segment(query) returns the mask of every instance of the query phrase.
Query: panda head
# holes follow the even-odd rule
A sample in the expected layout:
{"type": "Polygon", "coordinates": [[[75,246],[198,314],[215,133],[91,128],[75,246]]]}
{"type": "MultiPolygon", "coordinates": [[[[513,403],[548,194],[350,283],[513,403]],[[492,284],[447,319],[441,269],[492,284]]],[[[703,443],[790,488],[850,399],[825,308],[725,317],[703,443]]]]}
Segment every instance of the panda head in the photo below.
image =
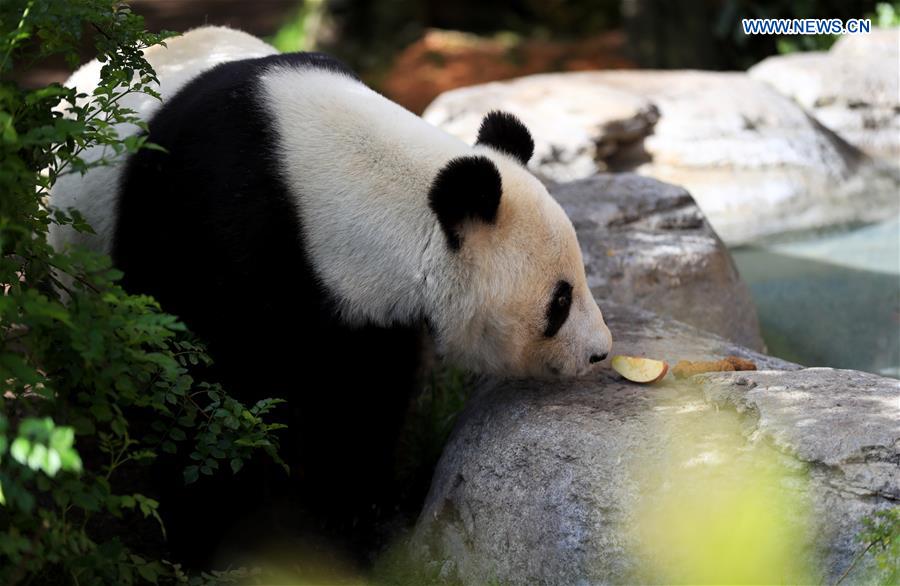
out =
{"type": "Polygon", "coordinates": [[[444,268],[433,284],[433,308],[441,308],[430,316],[440,351],[452,361],[477,371],[512,376],[576,376],[590,373],[611,350],[612,337],[587,284],[581,253],[573,226],[561,207],[525,166],[533,152],[533,141],[526,127],[512,115],[494,111],[484,118],[473,153],[447,161],[433,180],[429,193],[429,204],[438,221],[442,235],[444,268]]]}

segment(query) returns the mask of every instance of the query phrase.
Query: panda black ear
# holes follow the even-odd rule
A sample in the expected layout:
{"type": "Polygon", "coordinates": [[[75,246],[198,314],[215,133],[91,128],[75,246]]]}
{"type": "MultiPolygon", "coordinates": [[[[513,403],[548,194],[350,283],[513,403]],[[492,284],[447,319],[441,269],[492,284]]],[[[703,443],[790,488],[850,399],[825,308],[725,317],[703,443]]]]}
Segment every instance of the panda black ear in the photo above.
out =
{"type": "Polygon", "coordinates": [[[458,250],[461,245],[463,228],[466,222],[476,220],[490,224],[495,221],[502,191],[501,177],[498,169],[488,158],[481,156],[466,156],[452,159],[441,169],[432,183],[428,196],[430,207],[437,217],[447,239],[448,245],[452,250],[458,250]]]}
{"type": "Polygon", "coordinates": [[[523,165],[527,164],[533,154],[534,144],[531,134],[521,121],[515,116],[509,113],[498,111],[492,111],[485,116],[480,127],[476,143],[486,145],[508,154],[519,160],[523,165]]]}

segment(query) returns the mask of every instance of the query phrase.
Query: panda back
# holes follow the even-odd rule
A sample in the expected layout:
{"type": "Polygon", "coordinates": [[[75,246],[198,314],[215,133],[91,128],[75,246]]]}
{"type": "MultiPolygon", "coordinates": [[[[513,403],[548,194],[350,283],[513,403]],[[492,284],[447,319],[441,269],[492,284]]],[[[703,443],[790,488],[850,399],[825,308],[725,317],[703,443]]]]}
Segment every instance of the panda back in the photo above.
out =
{"type": "MultiPolygon", "coordinates": [[[[257,88],[261,73],[276,66],[325,68],[350,75],[338,62],[319,54],[289,54],[223,63],[193,79],[163,105],[149,122],[150,140],[166,150],[141,150],[128,160],[121,178],[112,248],[113,261],[125,274],[123,285],[129,290],[154,295],[166,310],[182,317],[195,332],[216,346],[240,343],[231,332],[237,319],[245,329],[242,340],[271,336],[266,321],[281,320],[288,329],[306,320],[330,321],[329,296],[321,289],[306,258],[295,196],[286,191],[279,167],[274,124],[257,88]],[[303,314],[288,315],[285,308],[306,308],[303,314]]],[[[211,348],[220,355],[239,354],[238,348],[211,348]]]]}
{"type": "MultiPolygon", "coordinates": [[[[120,101],[121,105],[134,111],[139,120],[149,121],[160,106],[191,80],[218,64],[231,61],[272,55],[278,53],[274,47],[246,33],[225,27],[206,26],[192,30],[145,50],[144,55],[153,68],[160,82],[152,87],[160,94],[161,100],[144,93],[127,94],[120,101]]],[[[121,160],[112,164],[91,169],[85,175],[69,174],[61,176],[51,191],[50,206],[64,210],[74,208],[81,212],[92,227],[96,235],[79,233],[66,226],[50,225],[49,241],[58,250],[68,244],[76,244],[110,255],[115,224],[115,212],[121,176],[125,161],[121,160]]],[[[76,89],[79,94],[90,96],[99,84],[102,63],[95,59],[80,67],[63,85],[76,89]]],[[[80,155],[85,161],[92,162],[111,154],[105,147],[92,147],[80,155]]],[[[138,133],[140,128],[131,124],[119,124],[114,128],[121,138],[138,133]]],[[[64,102],[59,109],[65,116],[69,107],[64,102]]],[[[82,98],[78,104],[82,104],[89,98],[82,98]]]]}

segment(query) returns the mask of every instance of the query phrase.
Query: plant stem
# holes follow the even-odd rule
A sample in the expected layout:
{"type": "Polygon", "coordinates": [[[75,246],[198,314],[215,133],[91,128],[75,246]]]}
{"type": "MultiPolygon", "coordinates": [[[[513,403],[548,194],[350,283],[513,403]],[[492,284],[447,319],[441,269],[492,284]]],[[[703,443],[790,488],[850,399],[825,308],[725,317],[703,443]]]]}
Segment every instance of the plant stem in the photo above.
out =
{"type": "Polygon", "coordinates": [[[876,542],[872,540],[866,547],[863,551],[857,554],[850,565],[843,573],[836,582],[834,586],[839,586],[843,580],[847,577],[857,564],[870,549],[874,546],[876,542]]]}
{"type": "Polygon", "coordinates": [[[4,55],[2,63],[0,63],[0,72],[5,70],[8,60],[13,51],[16,47],[19,36],[24,28],[27,17],[33,5],[33,0],[30,0],[23,11],[22,15],[10,42],[4,55]]]}

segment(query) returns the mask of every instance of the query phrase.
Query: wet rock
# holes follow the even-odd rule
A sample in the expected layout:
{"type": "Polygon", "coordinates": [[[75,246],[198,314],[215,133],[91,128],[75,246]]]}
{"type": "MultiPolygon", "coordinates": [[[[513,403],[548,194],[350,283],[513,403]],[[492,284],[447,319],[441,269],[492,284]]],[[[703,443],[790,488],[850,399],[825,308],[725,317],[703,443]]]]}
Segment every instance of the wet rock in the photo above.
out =
{"type": "Polygon", "coordinates": [[[870,34],[843,36],[828,52],[807,52],[769,57],[750,69],[748,73],[754,78],[769,84],[781,93],[794,99],[825,126],[868,154],[896,165],[900,164],[900,59],[900,28],[874,29],[870,34]]]}
{"type": "MultiPolygon", "coordinates": [[[[743,530],[738,522],[721,525],[719,516],[753,514],[753,522],[766,528],[758,543],[744,543],[739,559],[772,562],[756,550],[772,542],[786,545],[768,554],[792,557],[779,559],[798,573],[772,577],[773,567],[761,563],[744,568],[745,581],[835,582],[862,547],[854,541],[864,516],[896,504],[900,490],[900,382],[858,372],[802,367],[752,352],[685,325],[625,306],[608,305],[607,313],[619,352],[669,359],[712,359],[731,353],[755,360],[762,371],[700,375],[679,383],[670,378],[654,386],[635,386],[608,372],[587,381],[486,381],[469,401],[442,456],[410,547],[419,560],[442,568],[444,581],[474,584],[492,580],[501,583],[584,584],[698,581],[698,569],[678,556],[704,560],[705,581],[722,582],[736,575],[715,573],[716,552],[678,543],[680,538],[693,535],[716,550],[706,531],[727,539],[743,530]],[[723,511],[719,504],[730,494],[738,496],[723,511]]],[[[850,574],[851,583],[872,569],[867,557],[850,574]]]]}
{"type": "Polygon", "coordinates": [[[488,109],[511,109],[533,128],[540,153],[530,165],[538,175],[555,180],[585,177],[600,169],[635,172],[687,187],[725,243],[737,244],[761,240],[775,235],[855,222],[869,222],[891,217],[900,204],[896,195],[900,182],[897,174],[873,164],[869,158],[809,116],[797,103],[742,73],[683,71],[607,71],[540,75],[443,93],[424,113],[426,119],[469,141],[474,137],[478,117],[488,109]],[[566,140],[557,139],[554,131],[563,134],[566,140]]]}
{"type": "Polygon", "coordinates": [[[756,312],[747,287],[738,274],[728,252],[688,192],[682,188],[637,175],[625,173],[600,175],[551,187],[551,193],[561,204],[574,223],[582,249],[589,286],[597,298],[635,305],[690,324],[756,350],[763,349],[756,312]]]}

